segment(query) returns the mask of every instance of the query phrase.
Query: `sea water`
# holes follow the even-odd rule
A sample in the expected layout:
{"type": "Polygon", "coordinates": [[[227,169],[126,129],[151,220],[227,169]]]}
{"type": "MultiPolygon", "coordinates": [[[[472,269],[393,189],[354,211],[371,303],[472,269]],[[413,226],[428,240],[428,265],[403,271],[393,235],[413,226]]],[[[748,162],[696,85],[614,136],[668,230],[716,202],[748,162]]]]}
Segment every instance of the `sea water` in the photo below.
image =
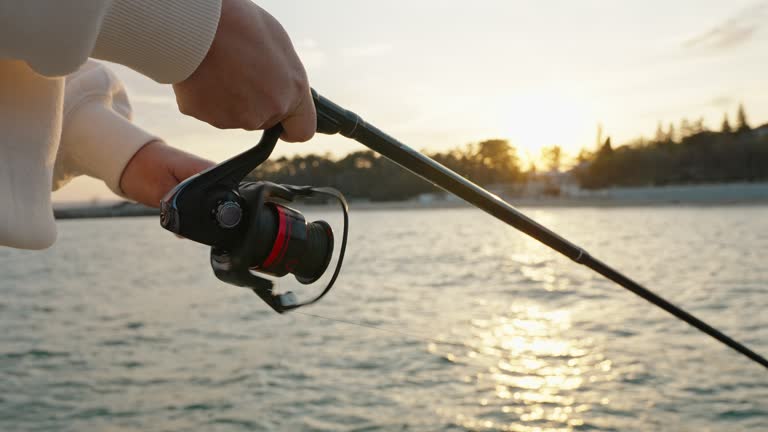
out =
{"type": "MultiPolygon", "coordinates": [[[[46,252],[0,251],[0,431],[376,431],[570,431],[593,430],[638,431],[768,431],[768,372],[642,300],[475,209],[353,211],[348,254],[338,285],[321,303],[300,314],[277,315],[249,291],[220,283],[208,268],[208,248],[175,237],[160,229],[156,218],[60,221],[59,241],[46,252]]],[[[768,206],[725,207],[533,208],[526,212],[630,276],[764,354],[768,351],[768,206]]]]}

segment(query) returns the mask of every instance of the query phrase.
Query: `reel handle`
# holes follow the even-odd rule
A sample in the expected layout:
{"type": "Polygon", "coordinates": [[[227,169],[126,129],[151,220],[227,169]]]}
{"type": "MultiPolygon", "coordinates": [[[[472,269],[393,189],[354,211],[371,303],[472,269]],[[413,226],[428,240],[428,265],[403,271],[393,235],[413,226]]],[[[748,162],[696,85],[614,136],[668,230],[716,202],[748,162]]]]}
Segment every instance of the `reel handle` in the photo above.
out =
{"type": "Polygon", "coordinates": [[[166,229],[188,239],[214,247],[230,248],[240,242],[247,227],[240,223],[244,218],[245,203],[238,191],[239,184],[255,167],[267,160],[273,151],[283,130],[280,124],[264,132],[258,144],[252,148],[180,183],[161,200],[161,226],[166,229]]]}

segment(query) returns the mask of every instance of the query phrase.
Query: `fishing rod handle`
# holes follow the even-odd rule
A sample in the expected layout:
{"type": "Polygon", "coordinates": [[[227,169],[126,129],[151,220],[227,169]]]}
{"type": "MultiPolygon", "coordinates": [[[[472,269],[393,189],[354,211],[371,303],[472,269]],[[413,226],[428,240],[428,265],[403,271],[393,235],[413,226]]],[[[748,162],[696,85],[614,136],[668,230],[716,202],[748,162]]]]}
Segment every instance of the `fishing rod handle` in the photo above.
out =
{"type": "Polygon", "coordinates": [[[345,109],[319,94],[315,89],[311,90],[317,113],[317,132],[329,135],[340,134],[348,138],[353,138],[358,125],[363,122],[360,116],[350,111],[345,109]]]}

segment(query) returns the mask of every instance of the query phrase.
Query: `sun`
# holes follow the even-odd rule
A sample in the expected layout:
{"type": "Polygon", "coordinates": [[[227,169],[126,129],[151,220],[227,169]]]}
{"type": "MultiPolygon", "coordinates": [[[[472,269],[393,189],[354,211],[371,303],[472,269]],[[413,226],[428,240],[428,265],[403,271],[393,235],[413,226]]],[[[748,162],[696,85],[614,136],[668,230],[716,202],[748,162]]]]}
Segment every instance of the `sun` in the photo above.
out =
{"type": "Polygon", "coordinates": [[[581,148],[591,144],[594,140],[597,121],[590,106],[587,102],[548,92],[542,92],[514,95],[504,101],[505,106],[498,111],[502,113],[497,120],[503,135],[508,138],[517,149],[521,158],[524,162],[540,164],[542,149],[554,145],[561,146],[566,158],[575,157],[581,148]]]}

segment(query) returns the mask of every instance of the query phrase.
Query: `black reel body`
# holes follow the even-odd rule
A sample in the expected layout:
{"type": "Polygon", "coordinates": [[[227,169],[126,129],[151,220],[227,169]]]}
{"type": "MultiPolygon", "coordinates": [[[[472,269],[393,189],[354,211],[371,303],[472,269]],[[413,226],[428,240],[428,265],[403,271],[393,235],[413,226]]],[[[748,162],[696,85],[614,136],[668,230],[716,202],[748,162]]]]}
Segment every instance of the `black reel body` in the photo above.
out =
{"type": "Polygon", "coordinates": [[[269,157],[282,131],[282,127],[278,126],[265,132],[257,146],[181,183],[164,197],[161,203],[161,226],[181,236],[211,246],[211,265],[216,276],[224,282],[251,289],[276,311],[280,313],[316,302],[331,289],[340,271],[346,246],[348,227],[348,207],[343,195],[335,189],[286,185],[262,181],[256,182],[242,182],[244,177],[269,157]],[[277,278],[292,274],[300,284],[308,285],[318,281],[327,271],[334,249],[334,232],[326,221],[308,222],[300,212],[288,206],[297,198],[320,196],[334,198],[340,205],[345,219],[337,264],[328,284],[320,294],[309,301],[300,303],[293,293],[276,294],[272,281],[255,273],[260,273],[277,278]]]}

